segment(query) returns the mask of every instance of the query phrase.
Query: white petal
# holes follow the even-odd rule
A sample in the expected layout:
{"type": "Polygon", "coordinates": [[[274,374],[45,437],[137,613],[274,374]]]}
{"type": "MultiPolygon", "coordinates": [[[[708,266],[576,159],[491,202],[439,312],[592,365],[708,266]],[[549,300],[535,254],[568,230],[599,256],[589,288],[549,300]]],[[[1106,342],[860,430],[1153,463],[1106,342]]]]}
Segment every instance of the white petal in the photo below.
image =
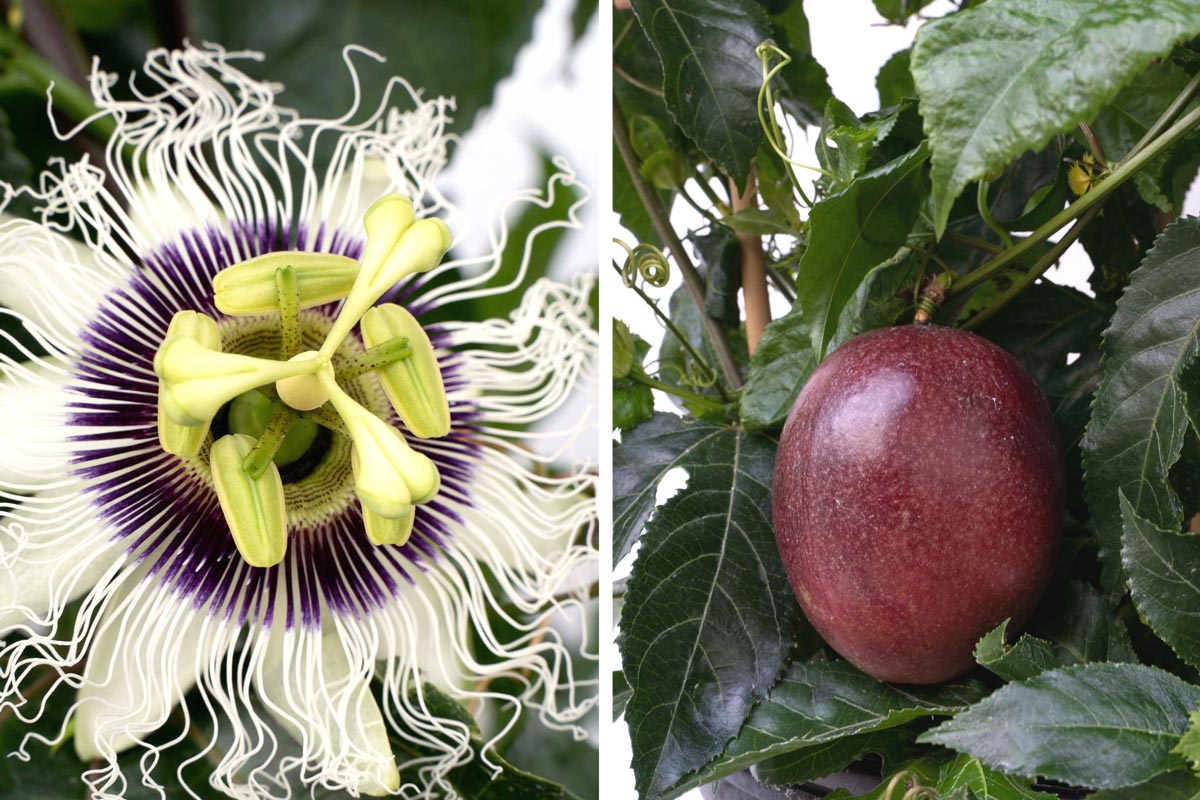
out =
{"type": "Polygon", "coordinates": [[[189,604],[173,598],[169,590],[152,581],[141,581],[145,570],[138,570],[116,591],[105,610],[86,662],[75,720],[74,744],[78,755],[83,761],[99,758],[111,760],[165,723],[174,707],[194,684],[211,648],[216,647],[218,626],[189,604]]]}
{"type": "Polygon", "coordinates": [[[36,487],[60,480],[67,474],[72,448],[67,440],[66,407],[67,396],[63,389],[64,377],[62,373],[48,365],[27,364],[20,367],[10,367],[0,382],[0,474],[0,484],[12,487],[36,487]]]}
{"type": "Polygon", "coordinates": [[[282,623],[273,627],[256,686],[270,713],[303,747],[305,758],[320,768],[322,784],[343,786],[371,796],[382,796],[399,789],[400,781],[382,713],[370,691],[369,682],[373,665],[370,659],[358,655],[353,665],[327,611],[323,628],[318,631],[298,629],[286,632],[282,623]]]}
{"type": "Polygon", "coordinates": [[[45,332],[57,346],[68,352],[75,349],[79,332],[96,309],[97,300],[121,282],[128,273],[123,267],[100,261],[86,246],[34,222],[5,216],[0,227],[0,304],[13,310],[45,332]]]}
{"type": "Polygon", "coordinates": [[[25,622],[49,624],[56,620],[65,605],[93,588],[124,556],[124,544],[110,539],[109,532],[96,518],[95,511],[79,491],[81,484],[73,480],[67,485],[26,498],[20,506],[7,511],[0,529],[0,630],[25,622]]]}

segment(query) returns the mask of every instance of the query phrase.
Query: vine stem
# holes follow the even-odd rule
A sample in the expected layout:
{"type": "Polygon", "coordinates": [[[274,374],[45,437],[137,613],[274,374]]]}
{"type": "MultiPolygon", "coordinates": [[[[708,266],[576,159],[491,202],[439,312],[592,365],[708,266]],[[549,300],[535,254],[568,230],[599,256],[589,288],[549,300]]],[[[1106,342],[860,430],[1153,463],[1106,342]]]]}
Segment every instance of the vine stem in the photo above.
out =
{"type": "Polygon", "coordinates": [[[674,256],[688,290],[697,307],[702,325],[720,365],[726,381],[732,389],[741,389],[742,379],[729,341],[721,327],[704,312],[704,282],[688,257],[681,241],[671,225],[666,213],[654,192],[642,178],[637,166],[637,159],[631,144],[625,119],[619,104],[613,99],[613,123],[614,139],[628,174],[655,230],[674,256]]]}
{"type": "Polygon", "coordinates": [[[718,411],[723,410],[723,405],[712,398],[680,388],[635,372],[630,372],[629,377],[635,381],[649,387],[675,396],[686,401],[704,406],[707,410],[718,411]]]}
{"type": "Polygon", "coordinates": [[[1105,179],[1064,209],[1022,241],[974,271],[959,279],[951,289],[951,294],[958,294],[976,287],[1021,258],[1054,233],[1101,202],[1148,163],[1181,138],[1200,122],[1200,107],[1182,117],[1151,142],[1135,152],[1111,172],[1105,179]]]}
{"type": "MultiPolygon", "coordinates": [[[[765,260],[761,237],[738,231],[737,238],[741,246],[741,273],[742,289],[745,306],[747,347],[750,354],[754,353],[767,325],[771,321],[765,260]]],[[[734,213],[757,207],[756,171],[753,165],[747,179],[746,192],[739,194],[735,182],[730,178],[730,189],[734,199],[732,209],[734,213]]]]}
{"type": "Polygon", "coordinates": [[[1083,230],[1100,211],[1100,206],[1094,206],[1082,215],[1067,233],[1026,273],[1017,281],[993,304],[968,320],[961,327],[965,330],[971,330],[982,324],[1008,305],[1021,292],[1034,282],[1059,260],[1065,251],[1079,238],[1083,230]]]}

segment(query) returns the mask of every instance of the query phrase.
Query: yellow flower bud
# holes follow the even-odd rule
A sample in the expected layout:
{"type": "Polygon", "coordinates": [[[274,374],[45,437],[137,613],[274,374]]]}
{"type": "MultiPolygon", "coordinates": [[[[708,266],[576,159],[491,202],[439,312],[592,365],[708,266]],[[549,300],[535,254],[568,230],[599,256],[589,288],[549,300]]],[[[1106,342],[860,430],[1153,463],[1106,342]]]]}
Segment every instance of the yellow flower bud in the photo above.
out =
{"type": "Polygon", "coordinates": [[[361,509],[366,533],[370,542],[376,546],[387,545],[404,545],[411,536],[415,519],[415,507],[410,505],[407,512],[399,517],[391,518],[378,515],[365,506],[361,509]]]}
{"type": "Polygon", "coordinates": [[[316,306],[346,297],[353,286],[360,270],[359,262],[345,256],[301,251],[272,252],[228,267],[217,274],[213,280],[216,306],[224,313],[231,315],[250,315],[276,312],[279,308],[275,273],[285,267],[292,267],[296,275],[301,309],[316,306]]]}
{"type": "Polygon", "coordinates": [[[243,469],[243,462],[255,444],[255,439],[243,434],[231,434],[222,437],[212,447],[210,461],[213,482],[222,511],[240,554],[253,567],[270,567],[283,560],[287,544],[287,515],[281,476],[273,462],[257,480],[253,478],[243,469]]]}
{"type": "Polygon", "coordinates": [[[402,307],[394,304],[385,304],[373,308],[364,315],[359,328],[367,348],[397,338],[408,339],[411,355],[376,370],[382,385],[393,406],[410,431],[419,438],[433,438],[445,436],[449,432],[451,423],[448,401],[436,355],[429,338],[415,317],[402,307]]]}
{"type": "MultiPolygon", "coordinates": [[[[164,392],[164,385],[160,379],[159,386],[160,400],[157,411],[157,427],[160,446],[167,452],[182,457],[191,457],[199,452],[209,432],[209,422],[204,422],[199,425],[182,425],[172,420],[166,412],[161,399],[164,392]]],[[[221,338],[216,322],[206,315],[195,311],[182,311],[175,314],[169,326],[166,338],[181,337],[192,339],[208,349],[219,351],[221,347],[221,338]]]]}

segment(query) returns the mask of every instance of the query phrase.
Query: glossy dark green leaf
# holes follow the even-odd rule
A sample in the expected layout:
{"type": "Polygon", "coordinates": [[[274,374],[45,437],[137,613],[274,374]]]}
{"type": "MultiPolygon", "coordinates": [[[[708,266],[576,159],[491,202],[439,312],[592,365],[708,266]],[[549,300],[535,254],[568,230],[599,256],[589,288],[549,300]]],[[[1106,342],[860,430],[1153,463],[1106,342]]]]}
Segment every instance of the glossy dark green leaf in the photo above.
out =
{"type": "Polygon", "coordinates": [[[992,695],[917,739],[964,752],[1005,773],[1030,777],[1043,776],[1077,785],[1099,788],[1123,787],[1184,766],[1181,756],[1170,753],[1187,726],[1188,713],[1200,699],[1200,688],[1159,669],[1141,665],[1096,663],[1048,671],[1024,682],[1007,684],[992,695]]]}
{"type": "Polygon", "coordinates": [[[1096,392],[1091,418],[1084,440],[1086,493],[1105,571],[1105,590],[1116,595],[1124,589],[1120,565],[1122,522],[1119,495],[1123,491],[1137,515],[1165,530],[1182,529],[1182,507],[1168,480],[1169,471],[1178,459],[1187,422],[1185,399],[1177,377],[1200,349],[1200,220],[1186,219],[1175,223],[1158,238],[1117,304],[1112,320],[1103,340],[1103,380],[1096,392]]]}
{"type": "Polygon", "coordinates": [[[825,105],[832,96],[828,84],[826,71],[812,55],[810,31],[802,0],[794,0],[781,12],[773,13],[770,20],[775,43],[792,58],[791,62],[780,73],[787,87],[781,99],[783,106],[803,124],[819,124],[825,105]]]}
{"type": "Polygon", "coordinates": [[[1087,800],[1200,800],[1200,778],[1185,771],[1176,771],[1160,775],[1145,783],[1126,788],[1105,790],[1090,796],[1087,800]]]}
{"type": "Polygon", "coordinates": [[[898,727],[842,737],[757,762],[755,772],[761,782],[777,785],[801,784],[840,771],[868,754],[883,754],[900,753],[916,735],[898,727]]]}
{"type": "MultiPolygon", "coordinates": [[[[776,443],[767,437],[737,429],[702,426],[710,430],[670,464],[687,468],[687,486],[658,508],[648,522],[626,591],[620,622],[622,663],[632,691],[625,712],[632,738],[636,784],[643,798],[674,797],[679,780],[717,756],[758,701],[762,700],[783,667],[799,611],[778,554],[770,518],[770,495],[776,443]]],[[[621,445],[625,458],[646,452],[649,436],[639,431],[633,442],[621,445]]],[[[640,460],[659,460],[660,438],[640,460]]],[[[614,463],[614,497],[620,497],[621,471],[614,463]]],[[[653,487],[653,477],[643,485],[653,487]]]]}
{"type": "Polygon", "coordinates": [[[763,137],[756,113],[757,94],[761,83],[761,73],[754,49],[772,34],[764,9],[752,0],[633,0],[633,8],[640,24],[659,55],[663,66],[663,88],[667,105],[681,130],[740,185],[744,185],[751,161],[763,137]]]}
{"type": "Polygon", "coordinates": [[[725,432],[725,428],[679,417],[673,414],[658,412],[640,428],[634,440],[613,445],[613,492],[614,566],[629,552],[654,508],[658,485],[665,475],[676,467],[689,467],[705,445],[725,432]]]}
{"type": "Polygon", "coordinates": [[[1006,643],[1008,619],[981,638],[974,649],[974,657],[977,662],[1006,681],[1019,681],[1035,676],[1058,665],[1048,641],[1027,634],[1023,635],[1011,646],[1006,643]]]}
{"type": "Polygon", "coordinates": [[[1111,0],[1000,0],[930,22],[919,29],[913,49],[912,69],[932,150],[933,218],[938,235],[944,230],[955,199],[967,184],[987,175],[1028,149],[1039,150],[1052,137],[1094,117],[1098,109],[1153,60],[1170,52],[1176,42],[1200,33],[1200,6],[1186,0],[1163,0],[1152,3],[1130,3],[1111,0]]]}
{"type": "Polygon", "coordinates": [[[1200,563],[1200,534],[1179,533],[1177,529],[1165,529],[1137,514],[1122,488],[1121,493],[1121,511],[1124,527],[1122,562],[1129,579],[1130,592],[1139,611],[1158,637],[1164,641],[1184,660],[1194,666],[1200,666],[1200,627],[1195,623],[1200,611],[1200,582],[1197,578],[1197,567],[1200,563]]]}
{"type": "Polygon", "coordinates": [[[943,797],[951,796],[956,792],[965,790],[977,800],[1056,800],[1057,796],[1034,790],[1030,787],[1030,781],[1014,778],[990,768],[977,759],[961,753],[944,771],[936,787],[943,797]]]}
{"type": "Polygon", "coordinates": [[[386,3],[295,3],[288,0],[213,0],[192,5],[195,39],[219,42],[231,52],[247,48],[264,52],[267,58],[261,66],[248,61],[243,67],[253,74],[268,77],[289,76],[282,102],[307,114],[335,119],[350,107],[353,86],[342,58],[342,49],[351,42],[374,50],[389,58],[382,66],[360,55],[356,58],[366,103],[376,103],[391,75],[401,75],[428,93],[455,97],[455,130],[469,129],[477,112],[491,102],[495,85],[511,72],[517,52],[531,39],[533,19],[542,6],[541,0],[517,0],[505,3],[431,3],[409,0],[386,3]]]}
{"type": "Polygon", "coordinates": [[[916,96],[916,87],[910,70],[911,48],[895,52],[880,69],[876,77],[876,86],[880,99],[880,105],[884,108],[900,103],[903,99],[916,96]]]}
{"type": "Polygon", "coordinates": [[[983,685],[973,680],[946,683],[935,687],[903,687],[880,683],[845,662],[815,659],[809,662],[793,662],[766,699],[756,707],[737,736],[716,759],[678,785],[668,797],[673,797],[685,789],[736,772],[764,759],[850,736],[892,728],[921,717],[953,715],[980,699],[984,693],[983,685]]]}
{"type": "Polygon", "coordinates": [[[820,166],[830,175],[823,175],[819,180],[829,193],[835,194],[843,190],[860,174],[865,170],[875,144],[882,136],[878,126],[858,118],[848,106],[833,96],[826,105],[814,149],[820,166]]]}
{"type": "Polygon", "coordinates": [[[1132,272],[1142,261],[1158,234],[1159,214],[1156,208],[1144,202],[1135,187],[1127,184],[1121,187],[1104,203],[1098,216],[1084,230],[1080,240],[1093,266],[1089,282],[1097,297],[1113,302],[1128,283],[1132,272]]]}
{"type": "Polygon", "coordinates": [[[810,240],[799,266],[798,301],[810,330],[813,349],[821,358],[837,327],[840,313],[872,268],[892,258],[904,243],[918,216],[925,182],[923,167],[928,152],[922,146],[905,156],[859,177],[844,191],[814,205],[809,218],[810,240]]]}

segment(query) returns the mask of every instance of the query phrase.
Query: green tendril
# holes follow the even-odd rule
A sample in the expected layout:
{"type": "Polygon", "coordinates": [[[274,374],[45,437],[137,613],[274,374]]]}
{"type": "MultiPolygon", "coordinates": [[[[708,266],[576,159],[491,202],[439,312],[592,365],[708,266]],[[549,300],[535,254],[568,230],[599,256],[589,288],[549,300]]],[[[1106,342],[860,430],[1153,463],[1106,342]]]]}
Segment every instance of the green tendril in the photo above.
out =
{"type": "Polygon", "coordinates": [[[776,96],[772,88],[772,81],[792,60],[790,56],[769,40],[760,44],[756,49],[756,54],[760,59],[763,75],[757,99],[757,114],[767,142],[775,153],[783,160],[785,169],[796,191],[806,206],[811,207],[813,202],[804,191],[794,171],[793,167],[814,171],[827,178],[833,178],[833,174],[820,167],[810,165],[792,159],[784,149],[787,143],[780,125],[775,114],[776,96]],[[770,62],[773,56],[780,59],[773,67],[770,62]]]}

